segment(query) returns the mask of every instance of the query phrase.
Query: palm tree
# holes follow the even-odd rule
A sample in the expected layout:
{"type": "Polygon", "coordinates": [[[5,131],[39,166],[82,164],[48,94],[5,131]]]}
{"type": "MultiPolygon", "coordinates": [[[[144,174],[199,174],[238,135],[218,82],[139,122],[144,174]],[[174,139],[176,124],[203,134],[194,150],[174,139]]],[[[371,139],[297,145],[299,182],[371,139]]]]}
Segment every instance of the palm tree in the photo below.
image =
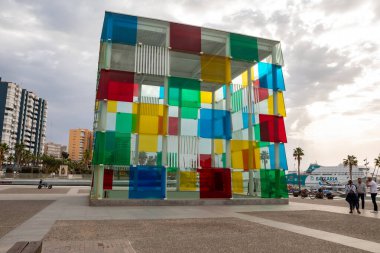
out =
{"type": "Polygon", "coordinates": [[[304,152],[302,148],[300,147],[298,147],[294,149],[293,154],[294,159],[297,160],[298,164],[298,182],[299,190],[301,190],[301,185],[300,168],[300,163],[302,159],[302,156],[304,156],[304,152]]]}
{"type": "MultiPolygon", "coordinates": [[[[380,153],[377,158],[374,159],[375,166],[374,170],[372,174],[372,179],[374,176],[374,174],[377,166],[377,170],[379,170],[380,164],[380,153]]],[[[376,176],[377,178],[377,173],[376,176]]]]}
{"type": "Polygon", "coordinates": [[[5,159],[5,154],[7,154],[9,150],[9,146],[5,143],[1,143],[0,146],[0,169],[2,166],[2,164],[5,159]]]}
{"type": "Polygon", "coordinates": [[[19,166],[20,166],[21,163],[23,159],[24,152],[23,152],[25,149],[25,145],[22,143],[17,143],[15,146],[15,158],[14,160],[16,165],[19,166]]]}
{"type": "Polygon", "coordinates": [[[14,156],[12,154],[8,156],[7,161],[8,165],[11,165],[12,164],[14,160],[14,156]]]}
{"type": "Polygon", "coordinates": [[[83,156],[82,160],[85,165],[87,171],[88,170],[88,166],[90,162],[91,159],[90,158],[91,154],[89,149],[86,149],[83,155],[83,156]]]}
{"type": "Polygon", "coordinates": [[[266,165],[268,160],[269,160],[269,154],[268,152],[264,150],[264,152],[263,150],[260,154],[260,159],[263,161],[264,165],[264,169],[266,169],[266,165]]]}
{"type": "Polygon", "coordinates": [[[357,158],[353,155],[348,155],[346,159],[343,159],[343,163],[344,167],[349,167],[349,175],[351,181],[352,179],[352,168],[353,166],[357,166],[358,164],[357,158]]]}

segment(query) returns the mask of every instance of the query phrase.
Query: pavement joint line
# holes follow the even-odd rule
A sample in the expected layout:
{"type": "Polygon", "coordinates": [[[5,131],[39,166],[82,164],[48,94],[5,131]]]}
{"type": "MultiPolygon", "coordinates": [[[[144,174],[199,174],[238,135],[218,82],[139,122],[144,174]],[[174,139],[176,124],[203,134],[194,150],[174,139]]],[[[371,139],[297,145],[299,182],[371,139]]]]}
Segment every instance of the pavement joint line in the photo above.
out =
{"type": "Polygon", "coordinates": [[[264,225],[275,228],[307,236],[331,242],[358,249],[376,253],[380,252],[380,244],[370,241],[360,239],[339,234],[308,228],[301,226],[275,221],[270,220],[254,216],[239,213],[235,213],[234,217],[264,225]]]}
{"type": "Polygon", "coordinates": [[[305,205],[310,206],[310,209],[304,209],[307,210],[313,210],[324,211],[329,212],[342,214],[349,215],[358,215],[362,217],[377,219],[380,219],[380,213],[374,214],[376,213],[370,213],[371,210],[361,210],[362,213],[360,214],[350,214],[348,209],[348,205],[347,207],[333,206],[323,205],[306,203],[292,202],[292,205],[305,206],[305,205]]]}

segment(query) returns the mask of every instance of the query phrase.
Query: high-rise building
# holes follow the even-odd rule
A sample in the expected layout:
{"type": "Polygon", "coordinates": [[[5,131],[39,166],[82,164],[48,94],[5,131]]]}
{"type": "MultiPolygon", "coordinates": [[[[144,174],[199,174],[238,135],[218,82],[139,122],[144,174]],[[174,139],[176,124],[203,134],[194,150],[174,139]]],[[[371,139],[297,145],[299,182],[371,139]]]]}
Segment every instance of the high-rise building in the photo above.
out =
{"type": "Polygon", "coordinates": [[[2,82],[0,77],[0,142],[8,144],[10,148],[10,154],[14,154],[14,148],[16,143],[24,144],[26,149],[35,155],[42,154],[46,130],[47,108],[47,101],[39,97],[32,92],[22,88],[18,85],[12,82],[2,82]]]}
{"type": "Polygon", "coordinates": [[[56,158],[61,158],[62,156],[62,152],[66,152],[67,147],[63,145],[54,143],[53,142],[49,142],[44,145],[44,154],[55,157],[56,158]]]}
{"type": "Polygon", "coordinates": [[[93,135],[91,130],[85,129],[70,129],[69,138],[69,144],[68,148],[69,158],[72,160],[77,161],[81,161],[87,149],[88,151],[89,149],[90,156],[90,160],[92,156],[92,149],[93,135]]]}
{"type": "Polygon", "coordinates": [[[159,199],[240,198],[288,198],[285,173],[287,165],[284,145],[287,141],[284,122],[286,116],[283,93],[285,87],[282,69],[283,60],[280,42],[236,33],[134,16],[106,12],[100,42],[99,59],[94,122],[93,187],[91,193],[92,198],[121,198],[130,199],[153,198],[159,199]],[[113,183],[117,180],[129,180],[129,185],[113,189],[113,183]]]}

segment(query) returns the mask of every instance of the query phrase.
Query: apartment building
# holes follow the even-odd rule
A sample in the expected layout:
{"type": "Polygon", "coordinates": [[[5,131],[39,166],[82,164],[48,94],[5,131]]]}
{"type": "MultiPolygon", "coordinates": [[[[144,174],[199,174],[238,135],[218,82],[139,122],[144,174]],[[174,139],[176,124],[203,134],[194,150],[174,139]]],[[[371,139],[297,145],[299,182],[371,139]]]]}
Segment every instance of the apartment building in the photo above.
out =
{"type": "Polygon", "coordinates": [[[53,143],[54,142],[49,142],[44,145],[44,154],[57,158],[62,158],[62,152],[66,152],[67,148],[67,146],[59,144],[53,143]]]}
{"type": "Polygon", "coordinates": [[[90,160],[92,156],[92,151],[93,135],[92,131],[87,129],[70,129],[69,138],[69,144],[68,148],[69,158],[72,160],[76,161],[80,161],[82,160],[86,150],[89,150],[90,154],[90,160]]]}
{"type": "Polygon", "coordinates": [[[47,101],[38,97],[35,93],[22,88],[14,82],[5,82],[0,80],[0,142],[8,144],[10,148],[10,154],[14,154],[15,143],[23,143],[26,149],[33,153],[35,155],[42,154],[46,131],[47,108],[48,110],[47,101]]]}

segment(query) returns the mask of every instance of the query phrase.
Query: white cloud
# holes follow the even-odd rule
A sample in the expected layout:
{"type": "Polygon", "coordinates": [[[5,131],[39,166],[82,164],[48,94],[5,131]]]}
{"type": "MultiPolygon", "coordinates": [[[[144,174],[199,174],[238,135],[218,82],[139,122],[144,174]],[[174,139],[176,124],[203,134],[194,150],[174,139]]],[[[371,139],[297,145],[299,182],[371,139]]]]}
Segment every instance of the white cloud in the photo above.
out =
{"type": "Polygon", "coordinates": [[[238,0],[233,2],[217,0],[204,1],[200,0],[157,1],[151,0],[129,1],[114,0],[104,1],[78,0],[57,1],[43,0],[9,0],[0,2],[0,35],[2,43],[0,49],[0,77],[18,83],[49,101],[48,139],[67,144],[69,128],[82,127],[92,128],[99,39],[105,10],[198,25],[238,32],[281,41],[286,65],[284,69],[287,88],[285,95],[288,112],[286,121],[289,141],[287,148],[289,165],[293,164],[291,155],[293,147],[302,146],[306,154],[302,163],[307,167],[308,163],[316,160],[324,164],[337,164],[348,154],[356,154],[361,160],[367,157],[371,161],[379,152],[378,130],[380,107],[380,56],[379,45],[380,4],[376,1],[337,0],[309,1],[264,1],[238,0]]]}

